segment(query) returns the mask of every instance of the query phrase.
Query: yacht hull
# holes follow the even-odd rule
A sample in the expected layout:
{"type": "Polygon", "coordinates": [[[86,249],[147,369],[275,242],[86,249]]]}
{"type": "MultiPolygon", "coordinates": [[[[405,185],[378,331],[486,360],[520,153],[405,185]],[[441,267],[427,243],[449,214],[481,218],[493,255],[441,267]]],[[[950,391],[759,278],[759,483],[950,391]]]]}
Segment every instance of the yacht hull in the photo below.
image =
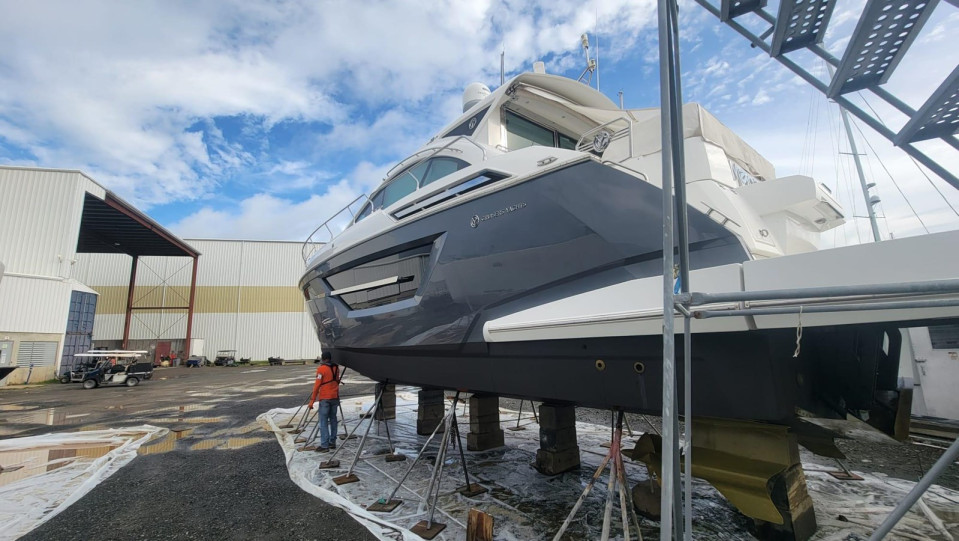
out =
{"type": "MultiPolygon", "coordinates": [[[[795,358],[796,334],[790,329],[692,335],[693,369],[693,413],[702,416],[789,423],[799,407],[823,417],[844,417],[845,409],[877,412],[875,391],[897,391],[898,359],[881,351],[885,334],[890,332],[896,345],[899,331],[892,327],[877,325],[808,330],[803,338],[803,354],[795,358]],[[858,362],[838,365],[836,358],[856,358],[858,362]],[[868,381],[857,389],[846,383],[868,381]]],[[[662,339],[658,336],[601,338],[464,345],[452,351],[445,348],[397,348],[389,350],[361,350],[334,348],[333,357],[350,368],[379,381],[481,393],[658,415],[662,413],[662,339]]],[[[682,339],[676,353],[678,382],[684,378],[682,339]]],[[[678,390],[681,413],[684,392],[678,390]]]]}
{"type": "MultiPolygon", "coordinates": [[[[662,343],[659,335],[489,342],[483,337],[484,324],[497,318],[615,284],[662,275],[662,190],[626,172],[588,160],[470,199],[458,205],[405,222],[353,246],[327,251],[311,264],[300,285],[324,350],[332,350],[336,361],[375,380],[657,414],[661,413],[662,343]],[[397,276],[401,282],[354,292],[397,276]]],[[[898,345],[898,332],[876,324],[838,330],[818,329],[807,332],[804,354],[795,359],[796,338],[794,328],[694,334],[694,410],[702,415],[783,422],[793,417],[797,405],[827,415],[853,408],[870,411],[876,390],[895,391],[898,354],[882,352],[883,336],[898,345]],[[838,387],[830,381],[847,376],[856,376],[838,387]],[[857,363],[832,362],[839,356],[857,363]],[[877,384],[877,373],[887,374],[877,384]]],[[[748,257],[738,238],[713,220],[690,207],[689,218],[691,268],[705,269],[745,262],[748,257]]]]}

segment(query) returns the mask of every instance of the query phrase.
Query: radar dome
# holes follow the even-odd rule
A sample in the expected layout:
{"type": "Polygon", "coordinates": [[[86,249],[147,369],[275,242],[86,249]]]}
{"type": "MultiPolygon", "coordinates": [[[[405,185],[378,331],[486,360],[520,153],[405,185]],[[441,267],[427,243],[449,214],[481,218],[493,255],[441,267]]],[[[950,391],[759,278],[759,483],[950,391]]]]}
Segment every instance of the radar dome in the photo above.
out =
{"type": "Polygon", "coordinates": [[[468,85],[464,91],[462,101],[463,99],[463,111],[464,113],[491,94],[490,88],[480,82],[475,82],[468,85]]]}

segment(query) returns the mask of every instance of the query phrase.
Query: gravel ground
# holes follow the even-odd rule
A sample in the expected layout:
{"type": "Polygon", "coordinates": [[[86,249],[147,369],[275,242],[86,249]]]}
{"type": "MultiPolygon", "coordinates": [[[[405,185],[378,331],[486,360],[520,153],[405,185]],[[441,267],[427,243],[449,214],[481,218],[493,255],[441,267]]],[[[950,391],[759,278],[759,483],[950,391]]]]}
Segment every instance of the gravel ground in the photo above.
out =
{"type": "MultiPolygon", "coordinates": [[[[69,423],[55,430],[131,426],[147,423],[174,428],[196,427],[187,437],[177,441],[172,451],[139,456],[66,510],[21,539],[30,540],[125,540],[136,539],[169,540],[205,539],[272,540],[374,540],[372,534],[339,509],[330,506],[305,493],[290,481],[283,455],[272,434],[255,424],[256,416],[272,408],[297,405],[309,392],[314,366],[300,367],[273,367],[265,372],[249,372],[243,369],[212,368],[159,370],[155,379],[134,389],[107,388],[85,391],[76,386],[46,386],[30,390],[5,390],[1,396],[5,405],[48,408],[51,403],[67,407],[72,414],[87,413],[75,424],[69,423]],[[265,378],[303,380],[302,384],[254,392],[241,392],[244,388],[258,385],[265,378]],[[215,444],[213,449],[191,451],[191,447],[215,444]],[[208,396],[189,397],[196,390],[208,396]],[[187,411],[177,412],[181,404],[187,411]]],[[[2,412],[4,432],[18,431],[18,436],[55,431],[52,427],[29,423],[28,411],[2,412]]],[[[342,394],[373,392],[370,384],[343,385],[342,394]]]]}

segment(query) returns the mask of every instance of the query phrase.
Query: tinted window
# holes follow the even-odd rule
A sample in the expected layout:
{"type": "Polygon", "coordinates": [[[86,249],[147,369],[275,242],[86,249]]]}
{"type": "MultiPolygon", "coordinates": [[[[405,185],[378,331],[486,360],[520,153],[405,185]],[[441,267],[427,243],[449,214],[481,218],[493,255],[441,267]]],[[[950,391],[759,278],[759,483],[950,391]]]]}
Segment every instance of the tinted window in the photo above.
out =
{"type": "Polygon", "coordinates": [[[563,134],[558,134],[559,144],[559,148],[575,150],[576,145],[577,141],[563,134]]]}
{"type": "Polygon", "coordinates": [[[371,214],[373,207],[371,203],[367,203],[363,208],[357,215],[354,222],[358,222],[371,214]]]}
{"type": "Polygon", "coordinates": [[[412,175],[418,183],[421,183],[423,179],[426,175],[428,169],[430,165],[430,159],[417,165],[409,170],[408,173],[412,175]]]}
{"type": "Polygon", "coordinates": [[[506,118],[507,136],[507,145],[510,150],[514,150],[535,145],[550,146],[554,146],[554,134],[552,130],[547,129],[532,122],[507,111],[505,116],[506,118]]]}
{"type": "Polygon", "coordinates": [[[430,168],[425,178],[421,179],[421,186],[424,186],[468,166],[466,162],[458,159],[442,157],[430,160],[430,168]]]}
{"type": "Polygon", "coordinates": [[[408,171],[402,174],[387,185],[381,192],[382,198],[382,204],[376,206],[388,207],[417,189],[417,179],[408,171]]]}

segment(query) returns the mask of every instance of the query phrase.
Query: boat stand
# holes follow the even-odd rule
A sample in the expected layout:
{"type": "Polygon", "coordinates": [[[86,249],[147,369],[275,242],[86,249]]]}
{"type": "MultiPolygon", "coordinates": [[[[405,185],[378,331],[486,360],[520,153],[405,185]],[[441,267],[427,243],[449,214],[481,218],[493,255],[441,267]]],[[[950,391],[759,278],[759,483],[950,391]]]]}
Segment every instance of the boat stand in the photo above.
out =
{"type": "Polygon", "coordinates": [[[341,440],[355,439],[357,437],[348,433],[345,413],[342,407],[342,403],[338,405],[342,421],[341,423],[343,427],[343,434],[337,437],[341,440]]]}
{"type": "MultiPolygon", "coordinates": [[[[385,462],[395,462],[404,461],[407,459],[406,455],[396,452],[396,449],[392,441],[389,429],[389,420],[383,420],[390,453],[385,456],[385,462]]],[[[379,425],[376,426],[379,430],[379,425]]]]}
{"type": "Polygon", "coordinates": [[[411,472],[419,460],[424,454],[427,448],[438,432],[441,426],[448,426],[451,416],[455,416],[455,402],[452,408],[446,413],[442,422],[437,424],[433,431],[424,444],[414,460],[407,469],[402,477],[388,497],[380,499],[367,507],[367,510],[373,512],[391,512],[404,502],[402,500],[394,499],[399,489],[405,482],[411,472]]]}
{"type": "Polygon", "coordinates": [[[427,491],[426,498],[429,502],[428,516],[426,520],[422,520],[411,528],[412,532],[427,540],[431,540],[446,528],[447,525],[433,521],[441,487],[443,470],[445,465],[446,454],[452,438],[455,432],[456,438],[454,445],[458,446],[461,460],[466,480],[466,486],[456,489],[458,493],[468,496],[474,496],[488,491],[477,484],[470,483],[467,465],[460,438],[456,416],[456,407],[460,393],[457,391],[453,401],[453,407],[450,415],[446,421],[446,427],[436,459],[435,465],[427,491]]]}
{"type": "MultiPolygon", "coordinates": [[[[361,415],[360,420],[347,437],[347,439],[357,430],[362,423],[363,418],[368,417],[370,420],[365,430],[350,466],[346,474],[331,479],[336,485],[340,485],[358,482],[359,478],[353,473],[356,465],[364,449],[370,429],[375,422],[375,415],[381,402],[383,390],[381,390],[377,395],[372,407],[366,415],[361,415]]],[[[336,449],[328,461],[322,462],[319,467],[322,469],[334,468],[339,466],[339,461],[333,459],[343,446],[336,449]]]]}
{"type": "MultiPolygon", "coordinates": [[[[316,412],[309,412],[301,418],[302,424],[292,431],[293,434],[301,434],[309,429],[310,424],[316,416],[316,412]]],[[[294,439],[294,443],[304,443],[310,440],[309,432],[305,435],[301,435],[294,439]]]]}
{"type": "MultiPolygon", "coordinates": [[[[516,427],[508,427],[507,429],[511,431],[520,431],[525,430],[525,427],[519,425],[521,421],[523,411],[523,407],[525,400],[520,400],[519,410],[517,416],[516,423],[516,427]]],[[[531,399],[530,401],[531,407],[533,414],[534,421],[538,424],[539,423],[538,418],[535,407],[535,405],[531,399]]]]}
{"type": "Polygon", "coordinates": [[[315,417],[315,423],[307,438],[305,440],[306,445],[305,445],[297,450],[301,451],[311,451],[316,449],[315,441],[319,431],[320,423],[318,412],[318,408],[315,417]]]}
{"type": "Polygon", "coordinates": [[[638,541],[642,541],[642,535],[639,525],[639,521],[633,506],[626,473],[622,458],[621,447],[623,420],[623,412],[617,410],[612,442],[609,450],[567,517],[554,537],[552,541],[558,541],[564,534],[595,484],[608,465],[610,470],[604,514],[601,541],[608,541],[612,523],[612,515],[614,494],[618,492],[621,510],[621,516],[623,531],[623,538],[628,541],[632,538],[630,532],[630,524],[635,529],[638,541]]]}
{"type": "Polygon", "coordinates": [[[835,460],[841,469],[843,471],[831,471],[826,472],[838,480],[851,481],[860,481],[864,480],[862,477],[850,471],[840,459],[836,458],[835,460]]]}
{"type": "Polygon", "coordinates": [[[286,423],[282,425],[278,426],[278,428],[283,429],[287,429],[294,428],[293,421],[297,416],[303,408],[303,405],[301,405],[286,423]]]}

